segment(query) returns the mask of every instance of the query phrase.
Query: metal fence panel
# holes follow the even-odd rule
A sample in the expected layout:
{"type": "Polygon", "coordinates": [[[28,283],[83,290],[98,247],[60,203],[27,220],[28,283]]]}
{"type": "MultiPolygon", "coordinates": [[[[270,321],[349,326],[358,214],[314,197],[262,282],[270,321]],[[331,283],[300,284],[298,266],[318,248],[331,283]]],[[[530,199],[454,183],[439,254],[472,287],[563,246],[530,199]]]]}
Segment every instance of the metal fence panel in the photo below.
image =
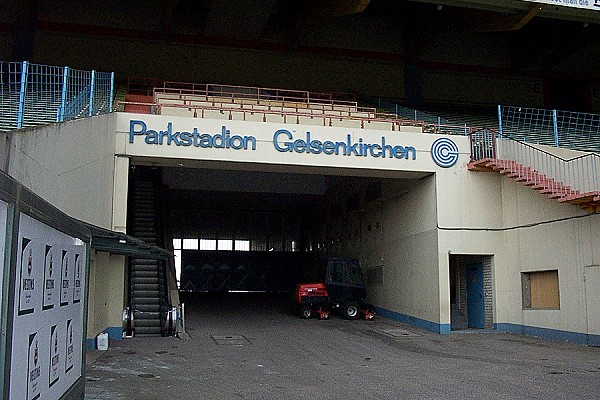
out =
{"type": "Polygon", "coordinates": [[[600,114],[596,114],[566,111],[508,106],[498,106],[499,114],[500,132],[501,136],[529,143],[542,144],[578,150],[595,151],[600,151],[600,114]]]}
{"type": "Polygon", "coordinates": [[[0,61],[0,131],[4,131],[63,121],[88,116],[111,112],[112,108],[114,81],[114,73],[75,70],[65,67],[34,64],[26,62],[6,62],[0,61]]]}

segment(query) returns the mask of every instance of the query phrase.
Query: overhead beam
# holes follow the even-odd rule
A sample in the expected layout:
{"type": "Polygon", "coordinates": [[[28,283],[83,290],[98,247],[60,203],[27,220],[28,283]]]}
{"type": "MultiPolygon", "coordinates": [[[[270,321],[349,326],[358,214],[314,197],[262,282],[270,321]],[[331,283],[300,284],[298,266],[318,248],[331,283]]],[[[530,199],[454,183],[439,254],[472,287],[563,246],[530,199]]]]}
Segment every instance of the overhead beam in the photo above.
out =
{"type": "Polygon", "coordinates": [[[313,5],[308,13],[312,17],[334,17],[355,14],[363,12],[369,4],[371,0],[321,0],[313,3],[313,5]]]}
{"type": "Polygon", "coordinates": [[[528,11],[518,16],[518,21],[508,30],[519,30],[528,23],[543,10],[543,5],[535,3],[532,3],[530,6],[528,11]]]}

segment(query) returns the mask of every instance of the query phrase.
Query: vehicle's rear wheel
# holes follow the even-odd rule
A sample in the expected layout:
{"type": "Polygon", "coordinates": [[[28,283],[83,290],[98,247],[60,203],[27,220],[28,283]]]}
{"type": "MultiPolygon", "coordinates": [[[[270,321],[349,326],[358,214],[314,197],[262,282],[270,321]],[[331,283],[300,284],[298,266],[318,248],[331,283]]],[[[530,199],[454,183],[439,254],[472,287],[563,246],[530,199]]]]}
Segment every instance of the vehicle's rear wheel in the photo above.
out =
{"type": "Polygon", "coordinates": [[[301,316],[303,319],[307,319],[312,317],[313,315],[313,311],[311,307],[307,306],[303,306],[301,310],[301,316]]]}
{"type": "Polygon", "coordinates": [[[349,301],[345,303],[341,306],[341,311],[343,318],[353,320],[358,319],[360,316],[360,308],[358,303],[354,301],[349,301]]]}

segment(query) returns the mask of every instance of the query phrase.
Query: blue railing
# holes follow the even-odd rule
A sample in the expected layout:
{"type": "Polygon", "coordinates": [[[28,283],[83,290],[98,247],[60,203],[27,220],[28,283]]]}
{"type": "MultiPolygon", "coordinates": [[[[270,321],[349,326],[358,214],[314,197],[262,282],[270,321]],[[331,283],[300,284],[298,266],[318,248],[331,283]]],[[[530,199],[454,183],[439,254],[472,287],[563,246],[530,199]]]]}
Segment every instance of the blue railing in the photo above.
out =
{"type": "Polygon", "coordinates": [[[114,73],[78,70],[67,67],[42,65],[26,62],[0,62],[0,131],[4,131],[23,128],[55,122],[61,122],[86,116],[91,116],[111,112],[112,108],[114,87],[114,73]]]}
{"type": "Polygon", "coordinates": [[[600,151],[600,114],[520,107],[498,105],[499,130],[500,136],[531,143],[548,145],[572,149],[592,151],[600,151]]]}
{"type": "Polygon", "coordinates": [[[524,142],[535,144],[542,144],[571,149],[596,152],[600,151],[600,114],[588,113],[498,105],[497,117],[476,115],[459,114],[451,112],[444,118],[431,113],[405,107],[394,103],[381,100],[368,99],[370,103],[377,104],[378,110],[383,110],[394,113],[402,118],[422,121],[433,128],[430,132],[448,134],[467,135],[471,128],[488,128],[498,130],[500,136],[524,142]]]}

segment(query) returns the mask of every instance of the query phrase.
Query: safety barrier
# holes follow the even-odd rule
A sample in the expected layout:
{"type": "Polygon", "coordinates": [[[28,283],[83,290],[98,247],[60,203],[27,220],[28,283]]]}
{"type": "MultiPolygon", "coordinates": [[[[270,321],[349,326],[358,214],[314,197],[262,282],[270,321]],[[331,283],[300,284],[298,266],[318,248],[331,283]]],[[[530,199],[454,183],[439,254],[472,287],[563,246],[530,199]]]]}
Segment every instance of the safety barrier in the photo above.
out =
{"type": "Polygon", "coordinates": [[[6,62],[0,61],[0,131],[17,129],[56,122],[61,122],[77,118],[112,112],[114,81],[114,73],[78,70],[67,67],[42,65],[26,62],[6,62]]]}
{"type": "Polygon", "coordinates": [[[520,107],[498,105],[499,132],[500,136],[537,144],[544,144],[564,148],[594,151],[600,151],[600,114],[520,107]]]}
{"type": "Polygon", "coordinates": [[[424,124],[402,119],[395,115],[377,113],[377,109],[370,107],[361,107],[349,96],[280,89],[210,84],[201,84],[170,82],[165,82],[163,86],[154,88],[152,102],[148,104],[150,110],[159,114],[184,116],[196,118],[209,118],[250,121],[306,124],[328,126],[340,126],[367,129],[401,130],[401,126],[417,126],[421,130],[424,124]]]}
{"type": "Polygon", "coordinates": [[[596,193],[600,191],[600,155],[593,153],[589,153],[570,159],[566,159],[536,147],[530,144],[506,138],[496,140],[496,158],[503,160],[510,160],[516,162],[507,166],[508,172],[518,174],[517,178],[525,178],[530,179],[534,185],[541,185],[545,188],[552,189],[563,197],[584,195],[588,193],[596,193]],[[517,164],[529,169],[518,169],[517,164]]]}
{"type": "Polygon", "coordinates": [[[513,139],[497,137],[496,132],[488,129],[472,130],[470,137],[471,141],[471,160],[470,169],[479,170],[496,170],[560,201],[571,202],[577,204],[600,204],[600,155],[593,153],[586,153],[573,158],[567,159],[551,153],[534,145],[513,139]]]}

